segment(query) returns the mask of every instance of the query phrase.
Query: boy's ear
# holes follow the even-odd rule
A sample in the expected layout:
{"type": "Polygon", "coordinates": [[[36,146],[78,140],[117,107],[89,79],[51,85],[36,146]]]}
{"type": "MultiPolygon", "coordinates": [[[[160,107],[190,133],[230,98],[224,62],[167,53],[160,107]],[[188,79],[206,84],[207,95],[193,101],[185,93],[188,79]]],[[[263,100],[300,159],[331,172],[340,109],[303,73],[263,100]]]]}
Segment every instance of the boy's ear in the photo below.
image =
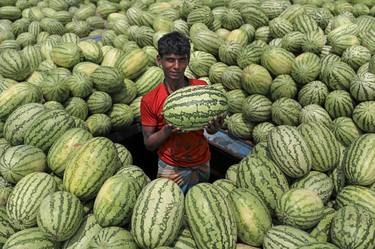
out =
{"type": "Polygon", "coordinates": [[[157,55],[156,60],[157,64],[160,65],[161,63],[161,56],[159,55],[157,55]]]}

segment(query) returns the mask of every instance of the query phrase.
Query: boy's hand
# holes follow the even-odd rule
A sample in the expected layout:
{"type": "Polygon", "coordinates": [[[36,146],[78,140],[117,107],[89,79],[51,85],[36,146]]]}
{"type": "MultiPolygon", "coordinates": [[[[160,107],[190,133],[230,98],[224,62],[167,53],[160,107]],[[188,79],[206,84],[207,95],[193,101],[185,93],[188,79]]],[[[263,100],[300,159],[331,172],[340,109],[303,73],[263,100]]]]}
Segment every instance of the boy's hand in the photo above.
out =
{"type": "Polygon", "coordinates": [[[222,127],[224,123],[224,119],[225,119],[223,115],[219,115],[221,116],[218,116],[209,122],[209,124],[203,127],[206,129],[206,130],[208,134],[214,134],[222,127]]]}
{"type": "Polygon", "coordinates": [[[164,125],[162,129],[165,134],[168,135],[169,135],[176,132],[181,132],[181,129],[171,124],[168,124],[164,125]]]}

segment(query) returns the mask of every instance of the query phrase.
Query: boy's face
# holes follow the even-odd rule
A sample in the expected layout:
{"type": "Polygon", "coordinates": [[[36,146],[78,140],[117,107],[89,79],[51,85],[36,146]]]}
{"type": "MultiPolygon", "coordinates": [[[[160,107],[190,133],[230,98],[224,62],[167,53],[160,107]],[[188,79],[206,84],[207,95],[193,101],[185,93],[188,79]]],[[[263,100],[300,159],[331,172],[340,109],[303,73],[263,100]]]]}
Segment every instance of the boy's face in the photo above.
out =
{"type": "Polygon", "coordinates": [[[167,54],[162,56],[162,57],[158,56],[157,58],[157,62],[161,65],[166,79],[174,80],[178,80],[184,78],[184,74],[185,70],[188,65],[189,61],[189,59],[187,55],[179,55],[172,53],[171,54],[167,54]]]}

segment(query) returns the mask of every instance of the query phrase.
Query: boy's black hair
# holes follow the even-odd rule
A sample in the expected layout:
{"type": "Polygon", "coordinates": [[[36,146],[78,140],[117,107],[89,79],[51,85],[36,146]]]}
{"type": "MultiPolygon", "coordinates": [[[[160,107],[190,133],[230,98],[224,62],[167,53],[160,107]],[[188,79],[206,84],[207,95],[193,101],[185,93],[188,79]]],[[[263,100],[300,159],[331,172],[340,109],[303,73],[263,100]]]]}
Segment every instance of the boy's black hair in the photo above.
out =
{"type": "Polygon", "coordinates": [[[158,44],[158,53],[161,58],[165,55],[173,53],[179,55],[186,55],[190,58],[190,43],[188,38],[184,35],[176,31],[174,31],[166,34],[159,39],[158,44]]]}

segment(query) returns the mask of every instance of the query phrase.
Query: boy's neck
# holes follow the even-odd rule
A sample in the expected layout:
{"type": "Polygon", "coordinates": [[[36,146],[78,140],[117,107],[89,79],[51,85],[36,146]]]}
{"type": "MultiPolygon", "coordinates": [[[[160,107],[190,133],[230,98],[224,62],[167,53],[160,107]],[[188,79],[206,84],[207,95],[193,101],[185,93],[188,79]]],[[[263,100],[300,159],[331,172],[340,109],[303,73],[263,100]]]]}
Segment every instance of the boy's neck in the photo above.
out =
{"type": "Polygon", "coordinates": [[[169,92],[170,93],[171,93],[177,90],[186,86],[188,86],[189,82],[187,78],[184,77],[184,78],[176,80],[170,79],[165,79],[164,81],[166,85],[169,92]]]}

